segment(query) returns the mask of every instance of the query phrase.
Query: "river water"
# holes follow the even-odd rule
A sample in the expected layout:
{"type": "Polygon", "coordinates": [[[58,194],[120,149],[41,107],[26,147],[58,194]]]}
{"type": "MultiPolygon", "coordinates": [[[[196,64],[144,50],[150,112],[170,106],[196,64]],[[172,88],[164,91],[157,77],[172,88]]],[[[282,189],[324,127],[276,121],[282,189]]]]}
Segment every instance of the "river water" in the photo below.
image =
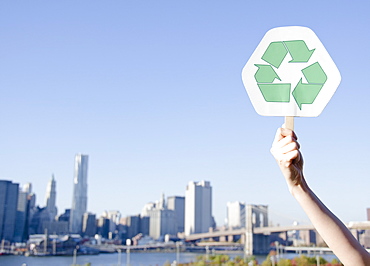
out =
{"type": "MultiPolygon", "coordinates": [[[[36,257],[14,256],[0,256],[0,266],[70,266],[74,263],[74,258],[69,256],[49,257],[36,257]]],[[[177,259],[177,253],[131,253],[129,256],[129,262],[130,266],[162,266],[166,263],[171,263],[177,259]]],[[[91,266],[128,266],[128,258],[125,253],[120,254],[115,253],[113,254],[104,254],[94,255],[76,256],[76,264],[83,265],[87,263],[91,263],[91,266]]],[[[179,254],[180,260],[178,260],[182,263],[195,261],[197,256],[201,254],[186,252],[179,254]]],[[[330,262],[336,256],[332,255],[320,255],[330,262]]],[[[265,260],[266,256],[255,256],[260,263],[265,260]]],[[[232,257],[244,255],[241,253],[228,254],[232,257]]],[[[291,258],[298,256],[299,255],[289,254],[284,256],[291,258]]]]}

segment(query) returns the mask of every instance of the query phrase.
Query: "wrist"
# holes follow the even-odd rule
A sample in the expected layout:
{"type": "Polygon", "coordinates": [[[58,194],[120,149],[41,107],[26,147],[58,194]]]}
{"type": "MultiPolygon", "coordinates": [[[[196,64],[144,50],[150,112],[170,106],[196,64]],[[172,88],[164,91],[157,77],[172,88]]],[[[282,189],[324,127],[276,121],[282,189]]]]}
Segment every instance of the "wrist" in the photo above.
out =
{"type": "Polygon", "coordinates": [[[289,189],[290,192],[293,197],[296,198],[303,194],[307,194],[308,193],[310,189],[308,185],[303,178],[300,183],[301,184],[291,186],[289,189]]]}

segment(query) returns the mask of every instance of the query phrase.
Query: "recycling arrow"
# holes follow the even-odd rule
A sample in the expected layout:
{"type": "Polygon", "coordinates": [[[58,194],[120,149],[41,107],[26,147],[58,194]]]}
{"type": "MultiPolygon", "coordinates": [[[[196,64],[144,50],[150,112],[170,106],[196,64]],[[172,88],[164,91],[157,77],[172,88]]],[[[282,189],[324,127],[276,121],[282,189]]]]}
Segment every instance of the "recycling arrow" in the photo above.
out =
{"type": "Polygon", "coordinates": [[[275,71],[270,65],[266,65],[256,64],[255,66],[259,67],[255,75],[255,77],[256,81],[260,83],[271,83],[273,82],[275,78],[281,81],[281,80],[275,71]]]}
{"type": "Polygon", "coordinates": [[[258,84],[258,88],[259,87],[266,102],[290,102],[290,92],[291,84],[287,83],[276,83],[274,84],[258,84]]]}
{"type": "MultiPolygon", "coordinates": [[[[288,53],[289,53],[292,59],[287,63],[307,63],[311,57],[315,50],[316,49],[309,49],[303,40],[293,40],[291,41],[287,41],[271,42],[262,56],[261,59],[268,63],[268,65],[260,64],[255,64],[258,68],[254,76],[258,86],[266,102],[290,102],[291,84],[289,83],[273,83],[275,79],[282,81],[273,67],[277,69],[279,68],[288,53]]],[[[318,62],[315,62],[301,71],[308,83],[304,83],[302,77],[293,90],[292,94],[300,110],[302,110],[302,104],[312,104],[320,92],[326,81],[327,77],[324,71],[318,62]]]]}
{"type": "Polygon", "coordinates": [[[264,54],[263,53],[262,59],[273,66],[277,68],[279,68],[287,53],[288,53],[285,47],[283,42],[271,42],[268,47],[264,54]]]}
{"type": "Polygon", "coordinates": [[[327,79],[327,77],[325,73],[318,62],[317,62],[301,70],[308,82],[307,84],[302,82],[302,77],[293,91],[292,94],[298,105],[301,110],[302,108],[302,104],[312,104],[321,90],[325,83],[327,79]]]}
{"type": "Polygon", "coordinates": [[[295,62],[308,62],[315,49],[309,50],[306,44],[303,40],[297,40],[293,41],[285,41],[283,42],[286,46],[289,51],[290,55],[292,56],[292,60],[288,62],[290,63],[295,62]]]}

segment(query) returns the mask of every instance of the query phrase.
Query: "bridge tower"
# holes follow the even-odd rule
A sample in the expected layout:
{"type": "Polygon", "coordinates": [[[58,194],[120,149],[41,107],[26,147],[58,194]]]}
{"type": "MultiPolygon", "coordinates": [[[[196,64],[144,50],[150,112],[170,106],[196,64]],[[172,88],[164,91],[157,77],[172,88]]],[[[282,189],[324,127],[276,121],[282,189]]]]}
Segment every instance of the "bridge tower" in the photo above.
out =
{"type": "Polygon", "coordinates": [[[253,234],[253,229],[261,227],[267,227],[269,223],[268,216],[268,205],[246,205],[246,226],[245,245],[245,249],[246,255],[251,255],[260,253],[264,253],[268,252],[269,244],[268,240],[268,236],[262,235],[253,234]]]}

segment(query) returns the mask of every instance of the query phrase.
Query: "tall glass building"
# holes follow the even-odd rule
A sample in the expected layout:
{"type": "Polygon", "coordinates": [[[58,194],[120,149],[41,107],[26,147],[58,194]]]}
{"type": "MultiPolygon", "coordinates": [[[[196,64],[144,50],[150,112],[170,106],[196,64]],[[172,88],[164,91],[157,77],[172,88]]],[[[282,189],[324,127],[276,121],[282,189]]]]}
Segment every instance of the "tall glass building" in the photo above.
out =
{"type": "Polygon", "coordinates": [[[18,198],[19,188],[19,184],[9,181],[5,180],[0,180],[0,239],[3,240],[13,241],[15,230],[16,219],[17,209],[18,198]]]}
{"type": "Polygon", "coordinates": [[[72,205],[70,213],[70,222],[69,226],[70,230],[70,233],[81,233],[82,229],[82,222],[84,213],[87,211],[87,182],[88,160],[88,155],[77,154],[75,158],[74,184],[73,194],[72,205]]]}

